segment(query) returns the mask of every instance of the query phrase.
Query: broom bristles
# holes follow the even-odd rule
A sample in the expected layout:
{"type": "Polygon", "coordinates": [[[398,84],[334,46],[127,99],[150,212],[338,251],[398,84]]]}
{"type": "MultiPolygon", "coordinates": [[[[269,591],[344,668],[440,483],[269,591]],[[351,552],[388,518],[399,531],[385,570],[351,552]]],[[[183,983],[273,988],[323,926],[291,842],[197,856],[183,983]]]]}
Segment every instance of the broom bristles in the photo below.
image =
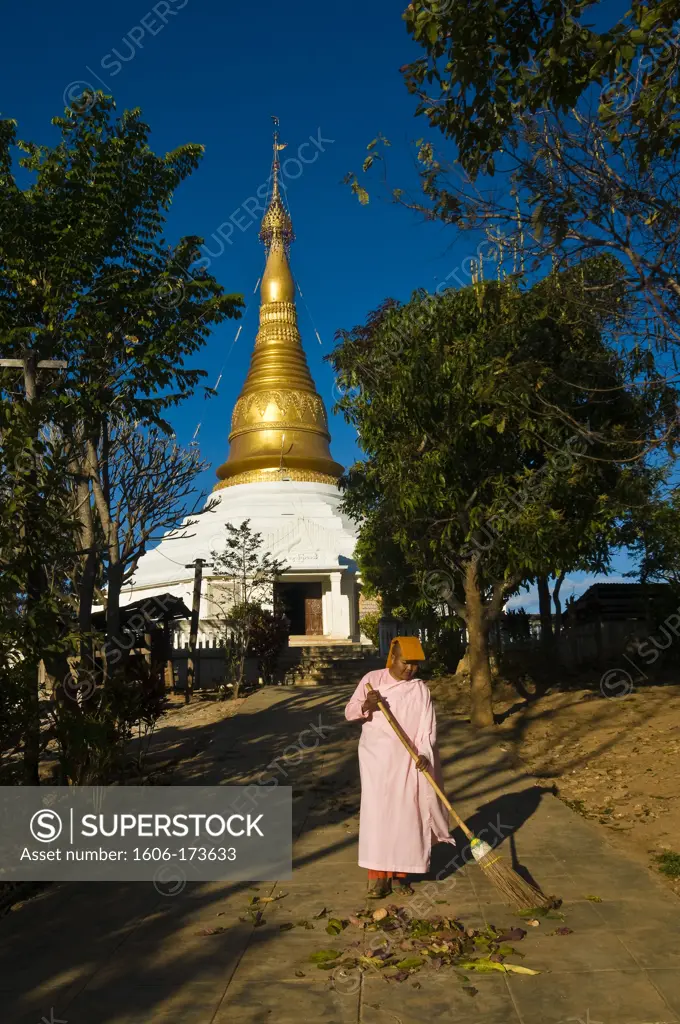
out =
{"type": "Polygon", "coordinates": [[[544,908],[548,909],[555,906],[557,902],[554,897],[548,897],[543,892],[526,881],[511,868],[495,850],[492,850],[476,861],[501,894],[506,903],[520,910],[530,910],[536,908],[544,908]]]}

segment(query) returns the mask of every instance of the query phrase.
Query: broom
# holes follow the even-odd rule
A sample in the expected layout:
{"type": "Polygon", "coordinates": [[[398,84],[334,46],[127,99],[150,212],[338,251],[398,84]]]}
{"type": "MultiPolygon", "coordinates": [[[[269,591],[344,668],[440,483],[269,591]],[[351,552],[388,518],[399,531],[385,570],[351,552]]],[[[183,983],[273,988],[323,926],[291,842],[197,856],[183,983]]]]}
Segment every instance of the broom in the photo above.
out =
{"type": "MultiPolygon", "coordinates": [[[[456,812],[430,773],[424,770],[420,772],[425,777],[462,831],[470,842],[470,850],[475,861],[483,870],[497,889],[506,903],[520,910],[528,910],[540,908],[549,908],[557,906],[560,902],[553,897],[549,897],[519,876],[490,845],[475,836],[456,812]]],[[[382,701],[378,701],[378,706],[413,760],[417,762],[419,755],[414,750],[399,724],[382,701]]],[[[367,691],[372,691],[373,687],[367,682],[367,691]]]]}

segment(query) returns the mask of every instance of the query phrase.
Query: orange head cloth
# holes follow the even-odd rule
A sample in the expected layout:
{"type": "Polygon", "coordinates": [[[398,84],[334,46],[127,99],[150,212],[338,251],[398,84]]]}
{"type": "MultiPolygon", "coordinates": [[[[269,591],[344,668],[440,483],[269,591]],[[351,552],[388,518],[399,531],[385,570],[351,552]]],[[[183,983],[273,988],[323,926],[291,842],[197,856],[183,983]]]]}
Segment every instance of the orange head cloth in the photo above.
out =
{"type": "Polygon", "coordinates": [[[390,668],[393,663],[395,646],[399,645],[402,657],[406,661],[425,661],[425,655],[420,641],[418,637],[409,636],[407,637],[397,637],[392,640],[387,660],[386,667],[390,668]]]}

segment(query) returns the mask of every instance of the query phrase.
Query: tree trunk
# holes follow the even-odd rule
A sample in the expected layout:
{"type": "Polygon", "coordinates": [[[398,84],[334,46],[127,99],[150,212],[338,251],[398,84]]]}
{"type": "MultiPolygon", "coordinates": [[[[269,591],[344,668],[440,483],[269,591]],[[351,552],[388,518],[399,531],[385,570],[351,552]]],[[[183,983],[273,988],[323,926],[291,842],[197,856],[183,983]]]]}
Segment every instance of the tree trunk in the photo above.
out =
{"type": "Polygon", "coordinates": [[[537,578],[537,584],[539,603],[539,608],[541,631],[541,644],[544,650],[551,650],[553,645],[552,610],[552,605],[549,584],[549,580],[547,575],[539,575],[537,578]]]}
{"type": "Polygon", "coordinates": [[[40,784],[39,770],[40,752],[40,700],[39,663],[31,658],[28,678],[29,682],[25,703],[27,715],[27,723],[24,736],[23,765],[23,785],[36,786],[40,784]]]}
{"type": "Polygon", "coordinates": [[[80,638],[79,649],[80,658],[79,671],[80,681],[85,695],[91,694],[93,687],[87,684],[90,677],[95,685],[102,681],[97,679],[92,631],[92,616],[98,563],[95,545],[95,534],[90,501],[90,490],[87,479],[79,472],[76,488],[77,506],[77,517],[80,523],[80,536],[81,574],[78,589],[78,618],[80,638]]]}
{"type": "Polygon", "coordinates": [[[123,583],[124,567],[121,557],[118,525],[114,520],[102,485],[101,470],[97,453],[96,439],[88,438],[86,444],[88,468],[97,515],[104,534],[108,558],[107,579],[106,627],[105,670],[106,682],[112,677],[114,668],[117,664],[119,672],[125,663],[129,652],[125,645],[121,629],[120,598],[123,583]]]}
{"type": "Polygon", "coordinates": [[[557,578],[553,592],[553,599],[555,607],[555,637],[559,638],[561,634],[562,622],[562,610],[560,596],[560,590],[566,574],[565,572],[561,572],[557,578]]]}
{"type": "Polygon", "coordinates": [[[128,659],[130,645],[125,643],[121,628],[120,599],[123,577],[123,567],[119,561],[113,561],[111,555],[111,547],[109,547],[109,556],[106,616],[106,637],[105,662],[106,682],[113,677],[115,665],[120,671],[128,659]]]}
{"type": "Polygon", "coordinates": [[[471,723],[476,728],[485,728],[494,725],[494,719],[492,701],[492,680],[489,660],[488,629],[483,598],[479,578],[477,561],[473,558],[467,565],[464,583],[466,600],[466,621],[468,636],[469,669],[470,673],[471,723]]]}

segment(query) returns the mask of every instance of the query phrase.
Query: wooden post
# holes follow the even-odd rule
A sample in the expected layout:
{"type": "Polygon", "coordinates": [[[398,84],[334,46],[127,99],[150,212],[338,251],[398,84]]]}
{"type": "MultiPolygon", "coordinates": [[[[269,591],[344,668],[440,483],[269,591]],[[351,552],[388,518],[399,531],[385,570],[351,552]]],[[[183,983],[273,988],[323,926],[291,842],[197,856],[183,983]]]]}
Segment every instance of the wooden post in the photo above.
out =
{"type": "Polygon", "coordinates": [[[185,696],[185,703],[190,703],[193,695],[194,686],[197,681],[196,674],[196,650],[199,619],[200,604],[203,566],[208,564],[205,559],[198,558],[192,563],[184,567],[195,569],[190,633],[189,650],[187,665],[187,674],[185,696]]]}
{"type": "Polygon", "coordinates": [[[151,632],[145,632],[143,636],[143,640],[146,650],[144,657],[150,668],[153,661],[153,641],[151,632]]]}
{"type": "Polygon", "coordinates": [[[164,653],[164,684],[166,692],[174,689],[173,647],[173,636],[169,621],[166,617],[163,621],[164,653]]]}

